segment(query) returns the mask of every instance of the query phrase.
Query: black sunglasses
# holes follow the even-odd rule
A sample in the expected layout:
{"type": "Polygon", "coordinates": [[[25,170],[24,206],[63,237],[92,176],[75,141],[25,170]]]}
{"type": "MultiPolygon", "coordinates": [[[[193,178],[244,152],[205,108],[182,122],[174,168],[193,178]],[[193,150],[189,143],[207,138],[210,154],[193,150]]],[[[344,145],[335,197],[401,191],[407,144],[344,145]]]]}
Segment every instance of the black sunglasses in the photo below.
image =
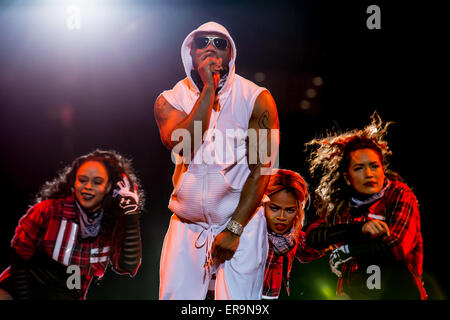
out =
{"type": "Polygon", "coordinates": [[[215,48],[219,50],[225,50],[228,46],[228,41],[225,39],[218,37],[201,36],[194,38],[194,42],[197,48],[201,49],[205,48],[212,42],[215,48]]]}

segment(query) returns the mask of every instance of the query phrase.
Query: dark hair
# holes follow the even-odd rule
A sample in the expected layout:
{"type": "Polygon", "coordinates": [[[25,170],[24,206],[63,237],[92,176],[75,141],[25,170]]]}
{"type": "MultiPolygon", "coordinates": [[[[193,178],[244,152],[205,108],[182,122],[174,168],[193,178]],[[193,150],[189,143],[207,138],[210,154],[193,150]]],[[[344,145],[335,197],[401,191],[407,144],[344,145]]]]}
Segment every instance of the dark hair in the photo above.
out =
{"type": "Polygon", "coordinates": [[[371,123],[362,130],[353,130],[342,133],[331,134],[325,138],[315,139],[307,143],[305,146],[314,148],[309,157],[308,161],[310,166],[309,171],[313,177],[320,177],[320,182],[314,193],[315,197],[314,204],[317,210],[317,214],[324,216],[326,221],[333,210],[338,213],[352,191],[345,182],[343,174],[348,171],[350,160],[350,153],[356,150],[368,148],[374,150],[379,156],[385,172],[386,176],[394,180],[401,180],[400,176],[396,173],[388,170],[388,157],[392,154],[385,140],[388,126],[393,122],[384,123],[375,111],[371,118],[371,123]]]}
{"type": "MultiPolygon", "coordinates": [[[[277,169],[271,176],[268,184],[265,191],[265,195],[270,196],[284,190],[291,193],[296,197],[299,207],[302,211],[309,198],[309,194],[306,181],[296,172],[290,170],[282,169],[277,169]]],[[[300,220],[298,214],[294,221],[293,227],[296,237],[301,230],[301,227],[303,223],[303,220],[300,220]]],[[[303,215],[305,218],[305,214],[303,211],[303,215]]]]}
{"type": "Polygon", "coordinates": [[[143,209],[145,202],[145,196],[139,180],[136,175],[132,166],[131,160],[124,157],[114,150],[105,151],[97,149],[75,159],[72,164],[63,168],[55,179],[45,182],[35,197],[35,203],[50,199],[60,199],[68,197],[74,192],[74,188],[76,176],[78,170],[82,164],[88,161],[96,161],[103,164],[107,170],[109,182],[111,183],[111,190],[105,197],[103,201],[104,215],[102,219],[100,235],[102,239],[112,237],[115,228],[119,217],[121,213],[117,203],[118,201],[112,197],[113,191],[118,181],[122,180],[123,173],[127,176],[131,185],[138,185],[139,205],[139,210],[143,209]]]}

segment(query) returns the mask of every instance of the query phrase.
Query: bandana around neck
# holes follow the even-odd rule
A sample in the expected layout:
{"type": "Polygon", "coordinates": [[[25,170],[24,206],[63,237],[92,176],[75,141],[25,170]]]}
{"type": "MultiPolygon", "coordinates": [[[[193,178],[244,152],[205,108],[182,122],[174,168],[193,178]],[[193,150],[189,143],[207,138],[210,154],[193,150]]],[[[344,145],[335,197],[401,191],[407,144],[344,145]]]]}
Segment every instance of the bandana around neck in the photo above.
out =
{"type": "Polygon", "coordinates": [[[287,253],[295,247],[296,243],[295,234],[294,236],[293,228],[290,229],[292,230],[288,232],[283,234],[278,234],[269,229],[268,234],[269,240],[272,244],[273,245],[275,254],[280,255],[287,253]]]}
{"type": "Polygon", "coordinates": [[[367,198],[363,200],[361,200],[355,197],[352,197],[350,206],[353,208],[358,208],[362,206],[370,204],[374,202],[383,197],[385,192],[392,182],[388,179],[386,179],[384,185],[384,187],[378,193],[374,194],[367,198]]]}
{"type": "Polygon", "coordinates": [[[80,224],[81,238],[86,239],[86,238],[95,237],[98,235],[101,227],[101,222],[103,215],[103,208],[95,212],[90,214],[86,214],[81,205],[76,201],[76,203],[80,213],[80,224]]]}

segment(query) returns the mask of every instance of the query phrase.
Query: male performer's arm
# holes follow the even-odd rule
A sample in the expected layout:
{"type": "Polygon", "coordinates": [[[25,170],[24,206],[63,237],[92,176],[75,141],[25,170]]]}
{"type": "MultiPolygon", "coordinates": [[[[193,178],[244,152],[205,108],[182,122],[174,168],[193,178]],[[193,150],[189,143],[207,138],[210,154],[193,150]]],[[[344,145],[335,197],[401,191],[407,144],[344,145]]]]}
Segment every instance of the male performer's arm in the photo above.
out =
{"type": "MultiPolygon", "coordinates": [[[[215,102],[217,85],[220,78],[219,73],[212,71],[216,70],[221,63],[221,59],[205,55],[203,62],[199,66],[198,71],[204,85],[199,97],[189,115],[182,111],[175,109],[161,94],[156,101],[154,110],[157,123],[160,131],[161,139],[164,145],[171,151],[178,141],[172,141],[172,132],[177,129],[183,129],[188,130],[192,142],[194,138],[194,121],[201,121],[202,127],[202,136],[209,126],[209,119],[215,102]]],[[[191,154],[195,153],[193,141],[189,147],[191,154]]]]}
{"type": "MultiPolygon", "coordinates": [[[[249,144],[249,153],[258,155],[260,148],[266,149],[261,153],[267,158],[261,159],[257,155],[255,164],[249,163],[250,173],[244,185],[237,208],[233,214],[231,219],[245,227],[261,202],[266,187],[271,176],[264,170],[273,166],[279,142],[278,131],[279,127],[278,116],[275,102],[268,91],[263,91],[256,100],[251,118],[249,124],[249,130],[255,130],[258,138],[258,142],[249,144]],[[263,129],[267,130],[267,141],[259,141],[259,131],[263,129]],[[276,139],[271,139],[271,130],[276,128],[277,132],[276,139]],[[272,143],[275,147],[270,148],[272,143]],[[272,155],[271,150],[275,150],[272,155]]],[[[239,236],[226,229],[217,235],[213,243],[212,256],[219,263],[232,258],[239,244],[239,236]]]]}

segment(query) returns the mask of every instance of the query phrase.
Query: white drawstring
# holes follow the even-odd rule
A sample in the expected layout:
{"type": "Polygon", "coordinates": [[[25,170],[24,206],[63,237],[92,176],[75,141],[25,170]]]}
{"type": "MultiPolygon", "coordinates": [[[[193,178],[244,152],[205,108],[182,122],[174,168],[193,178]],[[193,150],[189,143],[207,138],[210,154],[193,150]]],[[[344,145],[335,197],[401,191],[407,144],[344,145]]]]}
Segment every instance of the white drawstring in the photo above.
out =
{"type": "Polygon", "coordinates": [[[206,278],[206,276],[210,274],[215,272],[215,270],[214,269],[211,273],[211,265],[213,264],[212,253],[212,246],[215,238],[214,236],[216,228],[212,225],[208,225],[210,226],[207,229],[203,229],[198,236],[195,242],[195,246],[198,250],[199,249],[206,245],[206,256],[204,265],[204,269],[205,273],[204,272],[203,282],[205,282],[206,278]],[[202,241],[199,245],[199,240],[202,241]]]}

